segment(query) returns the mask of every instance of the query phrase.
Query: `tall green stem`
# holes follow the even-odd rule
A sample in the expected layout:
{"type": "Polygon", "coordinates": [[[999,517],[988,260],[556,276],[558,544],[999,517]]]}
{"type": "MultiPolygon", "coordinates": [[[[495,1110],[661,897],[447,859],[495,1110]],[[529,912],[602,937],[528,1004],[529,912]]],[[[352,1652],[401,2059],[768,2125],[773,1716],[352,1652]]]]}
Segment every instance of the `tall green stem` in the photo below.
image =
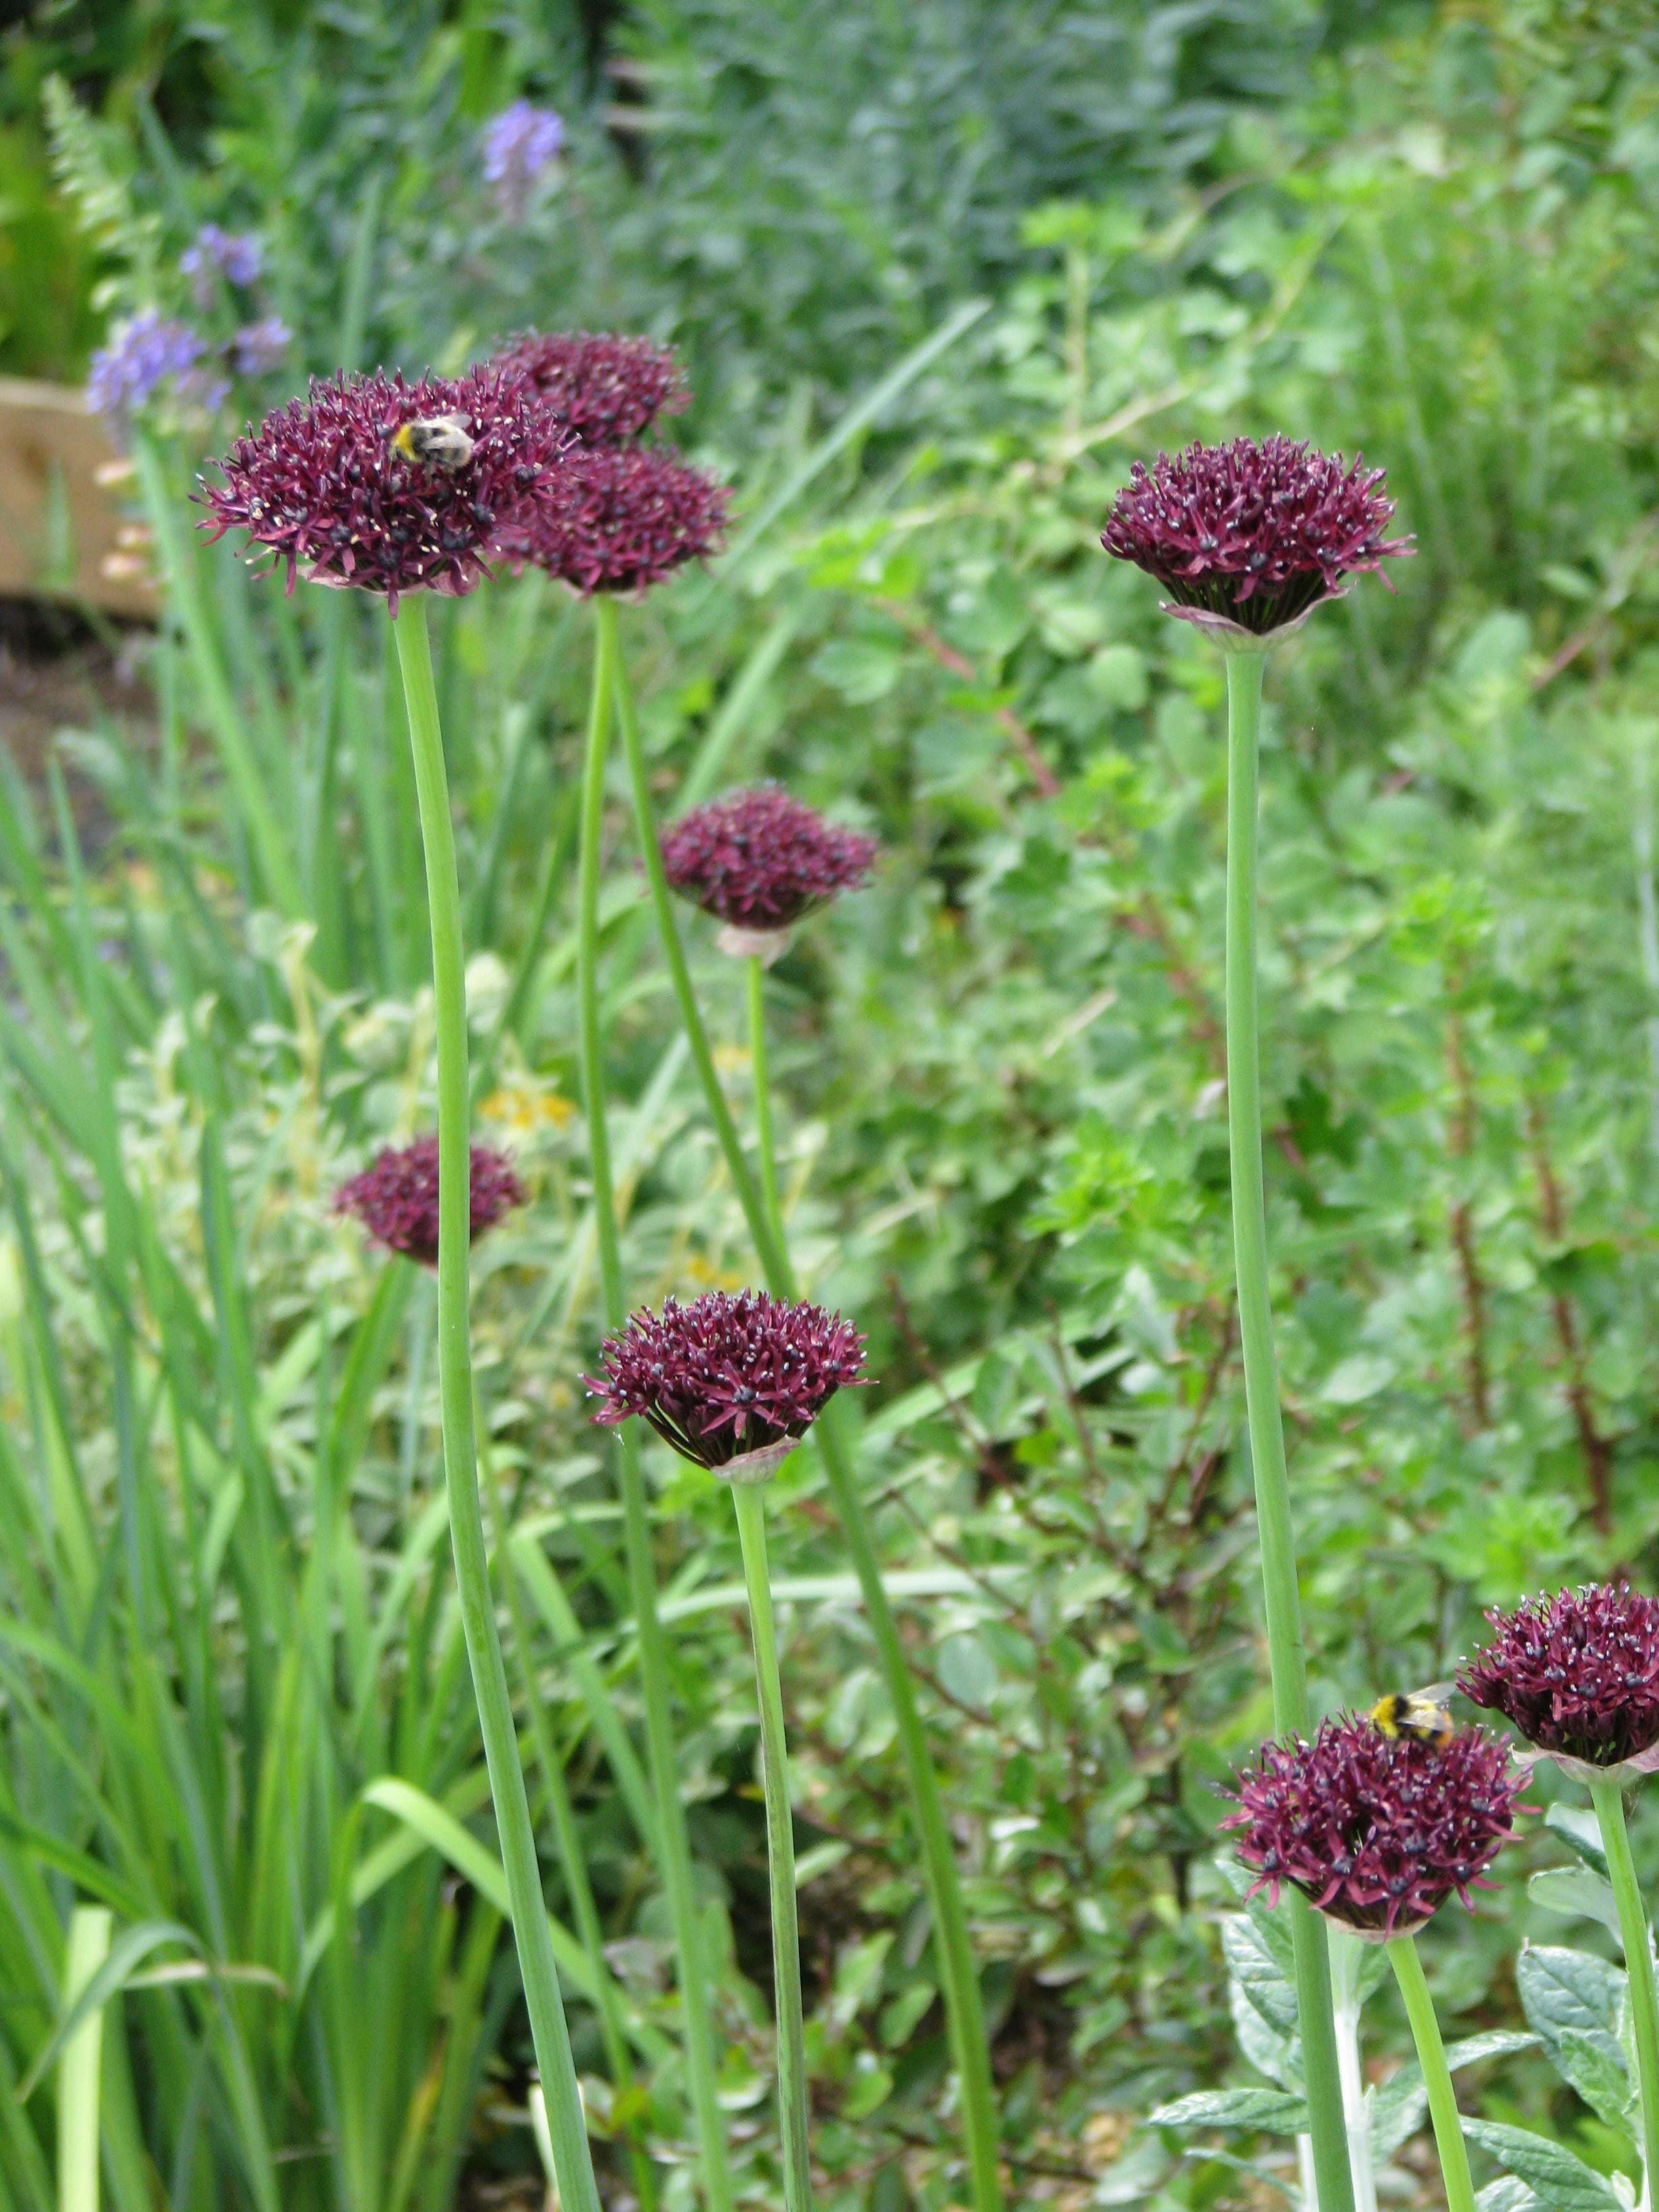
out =
{"type": "Polygon", "coordinates": [[[764,1006],[764,963],[757,955],[745,957],[747,1007],[752,1090],[762,1195],[772,1235],[780,1253],[787,1249],[776,1167],[775,1139],[769,1080],[764,1006]]]}
{"type": "Polygon", "coordinates": [[[406,705],[425,858],[431,934],[437,1069],[439,1171],[439,1324],[440,1384],[446,1481],[459,1596],[535,2052],[547,2106],[562,2203],[568,2212],[599,2212],[599,2203],[547,1920],[532,1826],[492,1597],[478,1483],[474,1425],[469,1318],[470,1169],[466,1011],[458,871],[423,597],[412,595],[392,624],[406,705]]]}
{"type": "Polygon", "coordinates": [[[617,1985],[605,1956],[604,1932],[564,1773],[543,1701],[538,1695],[532,1662],[532,1645],[514,1559],[499,1470],[475,1387],[474,1419],[490,1527],[507,1613],[509,1644],[547,1808],[550,1814],[574,1923],[592,1976],[605,2058],[620,2107],[641,2212],[655,2212],[659,2193],[641,2122],[641,2102],[623,2029],[617,1985]]]}
{"type": "Polygon", "coordinates": [[[732,1489],[742,1552],[755,1660],[767,1833],[775,1996],[779,2110],[783,2149],[783,2193],[786,2212],[810,2212],[811,2199],[807,2090],[792,1808],[787,1779],[787,1737],[769,1572],[763,1484],[733,1483],[732,1489]]]}
{"type": "MultiPolygon", "coordinates": [[[[1237,1299],[1263,1581],[1275,1733],[1305,1735],[1309,1723],[1305,1657],[1300,1620],[1297,1565],[1270,1307],[1263,1172],[1256,957],[1258,757],[1264,656],[1255,652],[1227,654],[1228,802],[1225,988],[1227,1085],[1237,1299]]],[[[1352,2198],[1335,2041],[1328,1955],[1324,1929],[1299,1894],[1290,1893],[1288,1905],[1305,2078],[1321,2212],[1352,2212],[1352,2198]]]]}
{"type": "MultiPolygon", "coordinates": [[[[998,2124],[978,1978],[951,1841],[927,1736],[844,1432],[842,1405],[832,1401],[812,1427],[894,1714],[922,1856],[952,2058],[957,2075],[975,2212],[1000,2212],[1003,2201],[999,2165],[998,2124]]],[[[770,1221],[719,1080],[690,977],[661,857],[646,759],[625,665],[619,656],[616,673],[617,704],[643,857],[663,954],[710,1117],[768,1284],[774,1295],[792,1300],[797,1293],[787,1252],[770,1221]]]]}
{"type": "Polygon", "coordinates": [[[1626,1828],[1622,1785],[1616,1778],[1592,1782],[1590,1793],[1598,1820],[1617,1911],[1626,1968],[1630,2008],[1637,2057],[1644,2174],[1644,2200],[1651,2206],[1659,2181],[1659,2000],[1647,1914],[1638,1883],[1626,1828]]]}
{"type": "MultiPolygon", "coordinates": [[[[709,1984],[672,1732],[667,1653],[659,1613],[643,1469],[631,1433],[626,1426],[617,1436],[629,1578],[636,1626],[650,1769],[658,1817],[662,1873],[675,1934],[686,2063],[709,2212],[732,2212],[732,2200],[709,1999],[709,1984]]],[[[581,1080],[593,1192],[597,1246],[605,1322],[611,1330],[622,1327],[626,1311],[608,1133],[598,982],[599,896],[605,759],[619,662],[614,603],[602,593],[595,598],[595,659],[580,817],[577,968],[581,1080]]]]}
{"type": "Polygon", "coordinates": [[[1410,2024],[1425,2087],[1442,2171],[1449,2212],[1474,2212],[1474,2197],[1460,2116],[1435,2013],[1413,1937],[1401,1935],[1389,1941],[1385,1947],[1399,1985],[1410,2024]]]}

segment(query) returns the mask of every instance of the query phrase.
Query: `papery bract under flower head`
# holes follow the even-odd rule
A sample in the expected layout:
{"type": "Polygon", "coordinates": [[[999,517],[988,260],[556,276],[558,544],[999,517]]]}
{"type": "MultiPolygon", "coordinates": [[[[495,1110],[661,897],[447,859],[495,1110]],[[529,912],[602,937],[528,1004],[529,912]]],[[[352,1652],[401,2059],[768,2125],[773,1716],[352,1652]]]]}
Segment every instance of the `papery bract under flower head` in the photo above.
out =
{"type": "Polygon", "coordinates": [[[1620,1585],[1599,1584],[1527,1600],[1511,1612],[1489,1611],[1493,1637],[1459,1673],[1458,1686],[1474,1703],[1509,1717],[1530,1745],[1553,1757],[1600,1771],[1627,1765],[1659,1765],[1659,1601],[1620,1585]]]}
{"type": "MultiPolygon", "coordinates": [[[[427,1135],[402,1148],[386,1147],[366,1169],[343,1183],[335,1195],[334,1210],[355,1216],[375,1240],[394,1252],[431,1267],[437,1265],[439,1238],[439,1146],[436,1135],[427,1135]]],[[[477,1144],[470,1148],[470,1235],[473,1241],[491,1228],[507,1212],[524,1202],[525,1192],[506,1155],[477,1144]]]]}
{"type": "Polygon", "coordinates": [[[602,1375],[583,1380],[599,1404],[593,1418],[607,1426],[639,1415],[683,1456],[739,1480],[764,1474],[807,1430],[837,1389],[861,1381],[864,1341],[847,1321],[815,1305],[782,1302],[763,1291],[707,1292],[685,1306],[669,1297],[659,1315],[641,1310],[602,1346],[602,1375]]]}
{"type": "Polygon", "coordinates": [[[1322,1723],[1312,1741],[1268,1742],[1240,1777],[1235,1796],[1240,1808],[1221,1825],[1237,1832],[1237,1854],[1273,1903],[1287,1881],[1329,1917],[1373,1938],[1413,1931],[1455,1893],[1465,1901],[1512,1832],[1513,1817],[1524,1780],[1510,1775],[1507,1747],[1478,1729],[1459,1730],[1443,1746],[1382,1733],[1370,1718],[1349,1716],[1322,1723]]]}
{"type": "Polygon", "coordinates": [[[296,577],[384,594],[392,612],[401,595],[424,589],[452,596],[469,592],[485,578],[505,534],[534,529],[557,501],[568,438],[520,381],[488,366],[453,379],[426,378],[411,384],[382,373],[313,382],[308,397],[280,408],[234,444],[220,464],[223,484],[202,483],[210,538],[239,527],[285,565],[290,590],[296,577]],[[453,416],[471,442],[470,459],[453,470],[405,458],[391,442],[402,424],[453,416]]]}
{"type": "Polygon", "coordinates": [[[879,849],[875,840],[830,822],[775,784],[738,792],[688,813],[669,826],[660,841],[665,872],[672,886],[721,921],[741,929],[767,932],[787,930],[810,911],[867,879],[879,849]]]}
{"type": "Polygon", "coordinates": [[[636,439],[662,415],[682,412],[690,398],[675,351],[641,337],[586,332],[525,333],[512,339],[495,357],[495,366],[527,378],[547,408],[587,447],[626,445],[636,439]]]}
{"type": "Polygon", "coordinates": [[[539,566],[585,597],[601,592],[620,595],[641,592],[665,580],[684,564],[718,551],[723,542],[729,494],[714,479],[685,464],[665,447],[579,448],[569,457],[559,499],[525,526],[510,532],[506,550],[515,561],[539,566]]]}
{"type": "Polygon", "coordinates": [[[1344,579],[1414,550],[1409,539],[1388,539],[1384,534],[1394,511],[1381,469],[1367,471],[1279,435],[1260,441],[1242,438],[1213,447],[1197,443],[1174,457],[1160,453],[1151,471],[1136,462],[1102,535],[1105,550],[1142,568],[1163,584],[1176,604],[1167,611],[1238,642],[1261,639],[1297,624],[1319,603],[1340,595],[1344,579]]]}

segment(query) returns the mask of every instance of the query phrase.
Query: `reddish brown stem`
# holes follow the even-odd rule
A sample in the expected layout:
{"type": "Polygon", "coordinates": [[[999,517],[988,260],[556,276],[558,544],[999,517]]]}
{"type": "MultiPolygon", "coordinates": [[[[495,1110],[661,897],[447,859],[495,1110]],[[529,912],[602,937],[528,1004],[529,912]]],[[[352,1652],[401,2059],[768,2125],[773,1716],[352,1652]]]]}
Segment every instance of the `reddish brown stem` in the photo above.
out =
{"type": "MultiPolygon", "coordinates": [[[[1607,1534],[1612,1525],[1612,1444],[1596,1425],[1585,1357],[1572,1303],[1559,1285],[1549,1291],[1551,1314],[1565,1377],[1565,1390],[1584,1461],[1592,1522],[1600,1534],[1607,1534]]],[[[1528,1128],[1538,1188],[1540,1224],[1549,1245],[1559,1249],[1565,1242],[1565,1211],[1549,1150],[1547,1126],[1541,1100],[1533,1095],[1527,1101],[1528,1128]]]]}
{"type": "MultiPolygon", "coordinates": [[[[1486,1429],[1490,1420],[1490,1397],[1486,1347],[1486,1290],[1474,1241],[1471,1206],[1467,1197],[1458,1195],[1450,1207],[1449,1229],[1460,1278],[1466,1340],[1466,1374],[1470,1417],[1475,1430],[1486,1429]]],[[[1476,1116],[1475,1100],[1465,1053],[1461,1015],[1454,1009],[1448,1028],[1448,1055],[1454,1094],[1454,1107],[1448,1132],[1448,1148],[1454,1163],[1466,1162],[1473,1152],[1476,1116]]]]}
{"type": "MultiPolygon", "coordinates": [[[[962,681],[980,687],[985,681],[969,658],[952,647],[912,608],[901,601],[878,598],[872,602],[941,667],[962,681]]],[[[1029,726],[1007,707],[992,709],[993,719],[1012,742],[1040,795],[1053,798],[1061,788],[1059,781],[1046,762],[1029,726]]]]}

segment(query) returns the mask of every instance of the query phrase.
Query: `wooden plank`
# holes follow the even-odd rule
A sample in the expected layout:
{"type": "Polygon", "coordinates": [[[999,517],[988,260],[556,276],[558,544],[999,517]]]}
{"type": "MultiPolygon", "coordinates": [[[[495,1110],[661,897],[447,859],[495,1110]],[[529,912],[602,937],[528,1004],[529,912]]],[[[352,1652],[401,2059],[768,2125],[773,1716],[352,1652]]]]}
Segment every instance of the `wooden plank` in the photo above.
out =
{"type": "Polygon", "coordinates": [[[153,617],[158,601],[131,514],[124,504],[121,459],[81,389],[0,377],[0,593],[86,602],[112,614],[153,617]]]}

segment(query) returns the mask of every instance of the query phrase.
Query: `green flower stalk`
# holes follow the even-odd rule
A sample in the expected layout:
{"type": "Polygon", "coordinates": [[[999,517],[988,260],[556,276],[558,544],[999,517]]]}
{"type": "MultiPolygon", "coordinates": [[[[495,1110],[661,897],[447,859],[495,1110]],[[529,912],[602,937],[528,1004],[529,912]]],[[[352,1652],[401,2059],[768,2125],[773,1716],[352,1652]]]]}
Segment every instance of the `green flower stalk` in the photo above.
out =
{"type": "Polygon", "coordinates": [[[1659,1602],[1622,1584],[1601,1584],[1528,1600],[1510,1613],[1490,1612],[1492,1638],[1460,1671],[1457,1686],[1475,1703],[1507,1717],[1531,1747],[1530,1759],[1548,1759],[1587,1787],[1597,1817],[1625,1958],[1638,2084],[1646,2202],[1659,2182],[1659,1995],[1650,1923],[1632,1855],[1625,1808],[1625,1791],[1659,1767],[1659,1602]]]}
{"type": "Polygon", "coordinates": [[[495,1609],[479,1490],[470,1338],[469,1253],[471,1229],[468,1037],[459,884],[426,614],[427,594],[462,595],[483,581],[506,530],[528,528],[558,505],[564,434],[514,380],[486,368],[452,380],[338,376],[275,412],[218,464],[224,482],[203,487],[211,537],[239,528],[289,576],[373,593],[386,599],[404,691],[417,795],[431,930],[437,1086],[439,1362],[445,1474],[459,1598],[531,2027],[564,2212],[599,2212],[599,2202],[545,1910],[536,1844],[495,1609]]]}
{"type": "MultiPolygon", "coordinates": [[[[593,597],[605,620],[615,595],[647,591],[720,546],[726,503],[720,488],[664,449],[639,447],[628,441],[660,400],[653,384],[643,386],[645,413],[631,404],[614,422],[615,443],[589,446],[572,474],[572,494],[554,514],[511,534],[513,557],[543,568],[585,597],[593,597]]],[[[975,2212],[1000,2212],[1001,2199],[995,2112],[978,1985],[951,1840],[909,1675],[844,1439],[832,1407],[817,1429],[821,1452],[893,1707],[916,1817],[937,1939],[952,2055],[961,2087],[975,2212]]],[[[678,933],[657,837],[644,754],[624,664],[618,653],[614,668],[617,703],[659,933],[690,1048],[717,1135],[772,1293],[787,1302],[794,1297],[792,1269],[750,1170],[715,1070],[678,933]]],[[[610,390],[615,361],[579,348],[573,376],[585,388],[591,368],[599,390],[610,390]]],[[[561,391],[570,387],[574,371],[568,362],[557,365],[561,391]]],[[[763,945],[776,934],[757,916],[763,945]]],[[[623,380],[635,391],[635,368],[626,368],[623,380]]]]}
{"type": "Polygon", "coordinates": [[[716,1291],[683,1307],[671,1297],[660,1315],[636,1312],[603,1346],[602,1373],[586,1382],[600,1406],[595,1419],[611,1426],[640,1417],[678,1452],[731,1483],[742,1551],[756,1665],[774,1950],[780,2117],[786,2212],[810,2212],[811,2200],[807,2082],[786,1727],[769,1581],[763,1490],[837,1390],[860,1381],[863,1345],[848,1322],[812,1306],[786,1304],[764,1293],[716,1291]]]}
{"type": "MultiPolygon", "coordinates": [[[[950,1832],[914,1686],[887,1593],[837,1405],[830,1404],[814,1429],[832,1500],[857,1579],[895,1720],[923,1861],[952,2060],[957,2075],[974,2212],[1001,2212],[998,2121],[977,1972],[950,1832]]],[[[750,1166],[718,1075],[682,943],[658,830],[645,754],[625,666],[618,661],[617,701],[641,845],[662,950],[708,1113],[770,1291],[787,1303],[798,1296],[789,1255],[750,1166]]],[[[777,952],[776,929],[760,919],[760,945],[728,937],[727,949],[764,960],[777,952]]]]}
{"type": "MultiPolygon", "coordinates": [[[[731,2212],[732,2203],[725,2121],[718,2094],[719,2061],[709,1999],[709,1975],[696,1890],[674,1741],[667,1649],[659,1613],[647,1489],[634,1434],[624,1429],[617,1437],[627,1566],[638,1638],[648,1760],[657,1808],[662,1875],[675,1938],[686,2066],[708,2212],[731,2212]]],[[[580,852],[577,963],[580,1072],[593,1191],[596,1239],[606,1328],[621,1328],[626,1309],[608,1128],[599,985],[599,903],[605,776],[617,665],[616,609],[611,598],[595,598],[595,656],[582,791],[580,852]]]]}
{"type": "Polygon", "coordinates": [[[407,601],[394,627],[410,728],[425,858],[432,933],[439,1144],[439,1365],[445,1468],[457,1584],[535,2051],[548,2116],[562,2202],[574,2212],[599,2212],[599,2203],[546,1915],[534,1834],[494,1607],[480,1498],[474,1426],[469,1311],[469,1117],[468,1042],[459,879],[423,599],[407,601]]]}
{"type": "Polygon", "coordinates": [[[1474,2193],[1455,2095],[1437,2022],[1413,1936],[1403,1935],[1390,1939],[1385,1947],[1405,2005],[1426,2092],[1449,2212],[1474,2212],[1474,2193]]]}
{"type": "MultiPolygon", "coordinates": [[[[1393,512],[1379,470],[1367,473],[1279,437],[1161,456],[1151,471],[1136,463],[1102,536],[1105,550],[1153,574],[1172,595],[1164,611],[1212,635],[1226,654],[1228,786],[1225,979],[1227,1083],[1237,1287],[1275,1727],[1282,1735],[1305,1735],[1310,1718],[1293,1523],[1273,1334],[1263,1175],[1256,949],[1259,741],[1265,652],[1299,627],[1319,605],[1340,595],[1344,578],[1412,549],[1383,535],[1393,512]]],[[[1338,2063],[1328,1954],[1323,1932],[1293,1896],[1290,1931],[1320,2212],[1352,2212],[1353,2197],[1338,2063]]]]}

